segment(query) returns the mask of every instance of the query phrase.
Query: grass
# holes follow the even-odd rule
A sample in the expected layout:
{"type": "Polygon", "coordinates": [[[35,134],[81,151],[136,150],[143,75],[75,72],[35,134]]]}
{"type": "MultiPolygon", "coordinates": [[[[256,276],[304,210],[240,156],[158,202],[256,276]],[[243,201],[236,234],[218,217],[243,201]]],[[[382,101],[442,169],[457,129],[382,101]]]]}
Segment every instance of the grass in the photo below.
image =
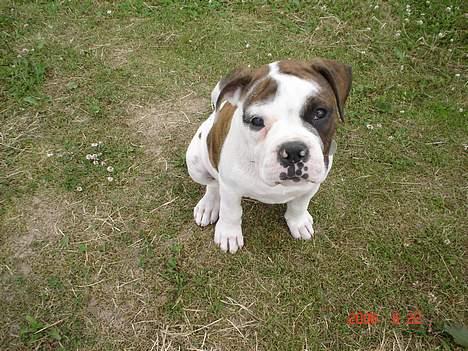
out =
{"type": "Polygon", "coordinates": [[[466,325],[466,136],[466,47],[462,1],[398,2],[370,1],[322,2],[304,5],[297,2],[191,2],[126,0],[121,2],[5,1],[0,5],[1,65],[0,160],[0,348],[11,350],[47,349],[260,350],[350,349],[369,350],[461,350],[447,332],[449,325],[466,325]],[[353,89],[347,107],[347,121],[338,129],[338,151],[332,173],[310,206],[318,234],[312,242],[291,241],[282,217],[284,207],[244,201],[245,248],[236,255],[224,255],[212,242],[213,228],[199,229],[192,220],[192,210],[203,190],[189,179],[183,157],[190,138],[209,111],[209,93],[219,78],[238,64],[255,66],[283,58],[309,59],[318,55],[352,64],[354,71],[353,89]],[[378,313],[380,322],[371,326],[347,325],[348,316],[357,311],[378,313]],[[419,309],[423,316],[422,326],[406,325],[406,314],[419,309]],[[391,312],[401,313],[401,325],[392,325],[391,312]],[[85,157],[97,153],[98,165],[85,157]]]}

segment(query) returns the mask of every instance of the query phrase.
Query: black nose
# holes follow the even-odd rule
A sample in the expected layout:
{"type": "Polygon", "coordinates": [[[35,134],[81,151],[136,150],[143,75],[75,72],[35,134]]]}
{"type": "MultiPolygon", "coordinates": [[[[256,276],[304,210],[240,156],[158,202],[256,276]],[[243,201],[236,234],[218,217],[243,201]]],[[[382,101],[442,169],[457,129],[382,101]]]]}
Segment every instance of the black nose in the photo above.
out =
{"type": "Polygon", "coordinates": [[[296,163],[301,161],[306,162],[309,156],[309,152],[307,147],[304,143],[300,142],[288,142],[281,145],[278,151],[278,155],[280,163],[285,167],[296,163]]]}

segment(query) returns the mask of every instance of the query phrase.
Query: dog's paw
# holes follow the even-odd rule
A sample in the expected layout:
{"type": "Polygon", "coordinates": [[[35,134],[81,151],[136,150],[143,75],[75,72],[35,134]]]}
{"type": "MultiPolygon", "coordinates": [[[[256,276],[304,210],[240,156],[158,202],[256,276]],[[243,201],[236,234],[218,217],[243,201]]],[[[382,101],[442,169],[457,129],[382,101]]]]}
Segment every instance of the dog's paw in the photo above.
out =
{"type": "Polygon", "coordinates": [[[234,253],[244,246],[244,242],[241,227],[240,225],[227,225],[220,221],[217,224],[215,229],[214,242],[220,247],[222,251],[227,252],[234,253]]]}
{"type": "Polygon", "coordinates": [[[197,225],[202,226],[207,226],[208,224],[212,224],[216,222],[218,218],[219,214],[219,197],[220,196],[206,193],[203,197],[194,208],[194,218],[197,225]]]}
{"type": "Polygon", "coordinates": [[[310,240],[314,234],[313,225],[313,219],[310,214],[306,211],[303,215],[293,218],[286,218],[287,224],[289,228],[291,235],[296,239],[310,240]]]}

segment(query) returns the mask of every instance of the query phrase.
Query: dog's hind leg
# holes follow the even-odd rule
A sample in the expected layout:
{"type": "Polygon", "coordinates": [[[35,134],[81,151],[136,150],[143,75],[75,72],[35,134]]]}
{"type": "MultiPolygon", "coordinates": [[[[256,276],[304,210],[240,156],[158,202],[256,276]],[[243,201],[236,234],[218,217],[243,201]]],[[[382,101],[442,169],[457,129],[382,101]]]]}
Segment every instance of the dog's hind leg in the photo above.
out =
{"type": "Polygon", "coordinates": [[[203,128],[201,127],[190,143],[186,156],[186,162],[189,174],[194,181],[198,183],[206,186],[205,194],[195,207],[194,210],[194,218],[196,223],[201,226],[205,226],[216,222],[218,218],[219,214],[220,199],[219,192],[219,188],[217,180],[212,176],[207,168],[203,159],[203,146],[204,139],[198,135],[203,132],[203,128]]]}

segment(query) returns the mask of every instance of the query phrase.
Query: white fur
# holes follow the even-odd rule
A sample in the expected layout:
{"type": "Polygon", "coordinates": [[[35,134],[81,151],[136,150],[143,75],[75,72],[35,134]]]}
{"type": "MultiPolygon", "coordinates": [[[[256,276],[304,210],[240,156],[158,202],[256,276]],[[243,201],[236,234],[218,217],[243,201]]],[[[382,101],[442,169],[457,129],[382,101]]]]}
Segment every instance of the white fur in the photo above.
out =
{"type": "MultiPolygon", "coordinates": [[[[236,95],[237,109],[233,116],[230,129],[223,146],[217,172],[210,161],[207,149],[206,138],[216,117],[216,110],[200,126],[192,140],[187,151],[187,164],[189,173],[196,182],[207,186],[206,193],[194,209],[194,217],[197,224],[203,226],[213,223],[219,218],[215,230],[214,242],[224,251],[235,252],[244,245],[241,224],[242,211],[241,202],[242,197],[249,197],[265,203],[288,203],[285,218],[292,236],[297,239],[310,239],[314,233],[313,220],[307,209],[310,200],[318,190],[320,185],[325,179],[332,165],[333,155],[329,154],[329,161],[327,170],[324,164],[321,139],[313,128],[306,128],[300,117],[301,108],[308,97],[318,93],[321,87],[315,82],[303,80],[294,76],[279,73],[276,63],[271,63],[269,76],[278,82],[278,91],[274,99],[263,104],[251,106],[247,112],[265,117],[265,122],[269,129],[264,139],[259,131],[250,130],[242,120],[243,100],[236,95]],[[280,181],[278,175],[283,169],[277,159],[278,146],[288,141],[301,141],[307,145],[310,156],[305,165],[309,170],[309,178],[296,183],[290,180],[280,181]]],[[[219,82],[212,92],[211,99],[214,106],[220,92],[219,82]]],[[[331,149],[333,153],[336,147],[333,143],[331,149]]]]}

